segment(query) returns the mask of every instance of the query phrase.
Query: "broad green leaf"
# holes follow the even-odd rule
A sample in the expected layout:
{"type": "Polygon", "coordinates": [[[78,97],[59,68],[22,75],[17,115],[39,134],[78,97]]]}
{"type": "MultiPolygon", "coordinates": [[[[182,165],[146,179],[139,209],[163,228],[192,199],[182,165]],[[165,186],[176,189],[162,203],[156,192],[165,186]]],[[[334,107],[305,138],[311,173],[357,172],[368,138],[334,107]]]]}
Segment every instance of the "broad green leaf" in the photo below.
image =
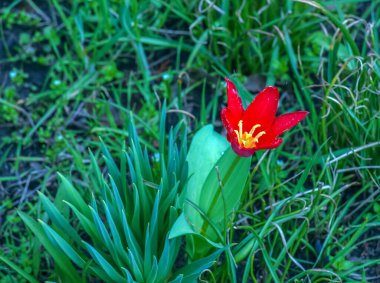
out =
{"type": "Polygon", "coordinates": [[[226,228],[224,225],[238,205],[248,177],[251,162],[251,158],[244,158],[237,156],[224,138],[213,131],[212,126],[206,126],[199,131],[195,136],[191,145],[188,156],[189,168],[189,180],[184,201],[192,203],[198,207],[198,212],[193,208],[188,205],[184,205],[184,218],[189,223],[188,227],[178,228],[175,224],[175,231],[171,233],[171,238],[176,234],[183,234],[195,229],[199,233],[207,235],[209,241],[213,242],[218,241],[215,237],[217,233],[211,233],[211,229],[207,230],[210,226],[205,220],[207,217],[209,223],[211,222],[219,227],[219,232],[223,232],[226,228]],[[204,212],[203,217],[199,211],[204,212]],[[182,231],[186,229],[189,231],[182,231]]]}
{"type": "Polygon", "coordinates": [[[214,131],[212,125],[205,126],[196,133],[193,139],[187,156],[188,168],[188,174],[189,178],[187,188],[182,194],[186,194],[181,197],[182,204],[187,198],[197,204],[201,196],[203,185],[209,173],[223,153],[228,148],[229,144],[226,139],[214,131]]]}
{"type": "MultiPolygon", "coordinates": [[[[241,158],[235,154],[226,139],[214,131],[211,125],[204,127],[196,133],[191,144],[187,159],[189,167],[189,178],[186,191],[182,197],[183,213],[177,220],[170,231],[169,238],[185,235],[195,235],[200,236],[212,245],[216,247],[221,247],[224,240],[221,237],[224,233],[232,213],[236,209],[242,195],[249,172],[251,162],[251,158],[241,158]]],[[[193,239],[192,243],[205,245],[203,241],[196,241],[193,239]]],[[[194,247],[193,250],[198,250],[202,247],[194,247]]]]}
{"type": "Polygon", "coordinates": [[[234,210],[240,201],[249,173],[251,158],[242,158],[235,154],[231,147],[229,148],[218,161],[214,168],[210,173],[207,178],[202,189],[202,196],[199,202],[199,206],[208,216],[213,222],[217,223],[223,220],[224,215],[229,216],[234,210]]]}
{"type": "Polygon", "coordinates": [[[225,138],[214,131],[212,125],[207,125],[198,131],[195,135],[190,146],[189,152],[187,156],[188,168],[188,177],[189,179],[186,187],[180,200],[184,210],[187,220],[191,221],[190,225],[195,226],[197,231],[200,231],[203,221],[202,217],[187,205],[184,205],[185,201],[189,201],[198,206],[201,198],[203,198],[203,186],[208,176],[229,145],[225,138]]]}

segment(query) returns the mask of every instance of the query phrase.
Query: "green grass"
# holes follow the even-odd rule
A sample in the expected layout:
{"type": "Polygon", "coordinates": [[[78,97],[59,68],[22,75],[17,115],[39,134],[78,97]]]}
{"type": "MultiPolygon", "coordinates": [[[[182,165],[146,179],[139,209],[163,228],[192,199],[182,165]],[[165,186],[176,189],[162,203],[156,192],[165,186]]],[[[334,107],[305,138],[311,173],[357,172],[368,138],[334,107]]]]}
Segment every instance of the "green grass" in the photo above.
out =
{"type": "Polygon", "coordinates": [[[236,272],[233,262],[223,259],[202,275],[207,280],[248,282],[370,282],[378,280],[379,256],[373,253],[379,243],[380,123],[379,111],[380,59],[379,55],[380,1],[341,0],[337,1],[252,1],[217,1],[213,7],[206,1],[101,1],[67,1],[51,0],[46,2],[13,0],[0,4],[0,128],[0,282],[23,282],[27,276],[55,280],[51,259],[19,218],[17,211],[22,211],[31,217],[45,220],[46,216],[37,197],[37,190],[54,199],[58,188],[57,171],[69,177],[77,187],[89,193],[90,148],[97,160],[101,160],[99,135],[116,159],[129,134],[128,127],[129,113],[133,113],[140,140],[153,154],[158,152],[160,111],[165,100],[168,106],[167,127],[180,121],[188,124],[190,140],[195,130],[210,122],[220,130],[219,110],[225,101],[223,75],[233,78],[247,103],[263,85],[278,85],[281,93],[280,113],[303,109],[310,112],[306,122],[284,136],[284,143],[279,149],[256,153],[252,166],[251,182],[247,184],[241,209],[236,215],[235,228],[230,230],[230,242],[236,243],[231,252],[238,257],[236,272]]]}

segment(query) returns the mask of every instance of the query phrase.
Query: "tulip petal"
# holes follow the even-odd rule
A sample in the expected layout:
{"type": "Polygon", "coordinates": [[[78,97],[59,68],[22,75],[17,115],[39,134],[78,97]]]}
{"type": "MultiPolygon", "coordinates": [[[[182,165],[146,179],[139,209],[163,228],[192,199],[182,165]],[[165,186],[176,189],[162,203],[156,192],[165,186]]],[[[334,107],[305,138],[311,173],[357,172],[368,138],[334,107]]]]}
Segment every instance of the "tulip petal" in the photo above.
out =
{"type": "Polygon", "coordinates": [[[227,83],[227,107],[223,109],[222,108],[221,115],[222,121],[227,130],[229,134],[233,133],[234,129],[243,115],[244,109],[242,105],[242,101],[240,97],[238,95],[237,90],[234,84],[227,78],[225,78],[225,79],[227,83]]]}
{"type": "Polygon", "coordinates": [[[236,125],[238,120],[237,120],[238,118],[234,116],[232,112],[227,108],[223,108],[221,111],[221,119],[223,124],[227,131],[227,136],[230,136],[233,132],[234,134],[234,125],[236,125]]]}
{"type": "Polygon", "coordinates": [[[227,84],[227,107],[230,111],[234,113],[238,116],[241,116],[244,110],[242,105],[242,101],[238,94],[237,90],[234,84],[227,78],[225,78],[225,80],[227,84]]]}
{"type": "Polygon", "coordinates": [[[232,150],[233,149],[236,154],[242,157],[247,157],[251,156],[255,153],[257,149],[255,148],[250,149],[242,148],[239,147],[238,143],[237,143],[233,141],[231,143],[232,150]]]}
{"type": "Polygon", "coordinates": [[[275,119],[271,128],[271,134],[272,134],[274,138],[293,127],[301,121],[307,116],[309,112],[305,111],[299,111],[295,112],[284,114],[280,116],[275,119]]]}
{"type": "Polygon", "coordinates": [[[278,107],[279,93],[277,88],[269,86],[259,93],[254,100],[248,107],[245,112],[243,116],[243,120],[245,123],[245,131],[249,131],[255,124],[260,124],[261,126],[260,130],[267,130],[272,124],[275,118],[275,116],[278,107]]]}

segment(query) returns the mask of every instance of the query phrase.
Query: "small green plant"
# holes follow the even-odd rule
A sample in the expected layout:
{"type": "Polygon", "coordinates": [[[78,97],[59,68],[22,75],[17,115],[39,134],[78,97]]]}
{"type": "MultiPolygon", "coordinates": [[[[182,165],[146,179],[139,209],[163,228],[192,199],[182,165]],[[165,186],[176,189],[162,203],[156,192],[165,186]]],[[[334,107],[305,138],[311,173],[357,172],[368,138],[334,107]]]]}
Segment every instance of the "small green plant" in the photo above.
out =
{"type": "Polygon", "coordinates": [[[18,111],[15,109],[17,108],[15,99],[16,97],[16,89],[13,87],[7,87],[4,91],[4,98],[0,98],[0,110],[2,114],[1,119],[0,117],[0,122],[17,122],[17,119],[19,115],[18,111]]]}
{"type": "Polygon", "coordinates": [[[181,268],[175,265],[181,246],[181,238],[169,239],[168,234],[179,215],[179,205],[178,196],[186,185],[187,177],[187,168],[186,157],[187,153],[186,130],[183,125],[179,125],[170,131],[167,142],[165,136],[165,109],[161,117],[159,152],[153,156],[141,145],[130,115],[128,147],[120,153],[118,166],[103,141],[101,147],[108,172],[108,177],[104,177],[94,157],[91,153],[91,164],[94,172],[89,179],[91,191],[84,194],[74,187],[66,177],[60,175],[61,185],[54,203],[44,194],[40,194],[40,200],[49,219],[36,221],[22,211],[19,215],[40,241],[55,262],[55,275],[51,279],[66,282],[86,282],[96,278],[109,282],[190,282],[199,276],[205,269],[211,265],[220,252],[216,252],[181,268]],[[180,135],[181,141],[178,145],[175,141],[180,135]],[[159,170],[152,170],[155,166],[159,170]]]}

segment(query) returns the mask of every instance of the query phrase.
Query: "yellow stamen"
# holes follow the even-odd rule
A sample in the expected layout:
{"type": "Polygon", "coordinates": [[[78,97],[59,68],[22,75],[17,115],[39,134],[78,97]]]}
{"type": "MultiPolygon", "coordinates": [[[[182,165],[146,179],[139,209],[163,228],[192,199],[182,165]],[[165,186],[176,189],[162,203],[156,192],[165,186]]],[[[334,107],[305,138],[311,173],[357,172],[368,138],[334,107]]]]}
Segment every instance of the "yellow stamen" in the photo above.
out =
{"type": "Polygon", "coordinates": [[[257,124],[253,126],[249,133],[251,135],[255,132],[256,128],[261,127],[261,125],[259,124],[257,124]]]}
{"type": "Polygon", "coordinates": [[[236,130],[234,131],[237,136],[239,145],[241,147],[247,148],[248,149],[255,148],[257,143],[258,143],[260,137],[267,133],[264,131],[259,132],[257,135],[253,136],[254,132],[258,128],[262,126],[259,124],[255,124],[248,133],[246,130],[243,134],[243,122],[241,119],[238,124],[239,130],[240,131],[236,130]]]}

